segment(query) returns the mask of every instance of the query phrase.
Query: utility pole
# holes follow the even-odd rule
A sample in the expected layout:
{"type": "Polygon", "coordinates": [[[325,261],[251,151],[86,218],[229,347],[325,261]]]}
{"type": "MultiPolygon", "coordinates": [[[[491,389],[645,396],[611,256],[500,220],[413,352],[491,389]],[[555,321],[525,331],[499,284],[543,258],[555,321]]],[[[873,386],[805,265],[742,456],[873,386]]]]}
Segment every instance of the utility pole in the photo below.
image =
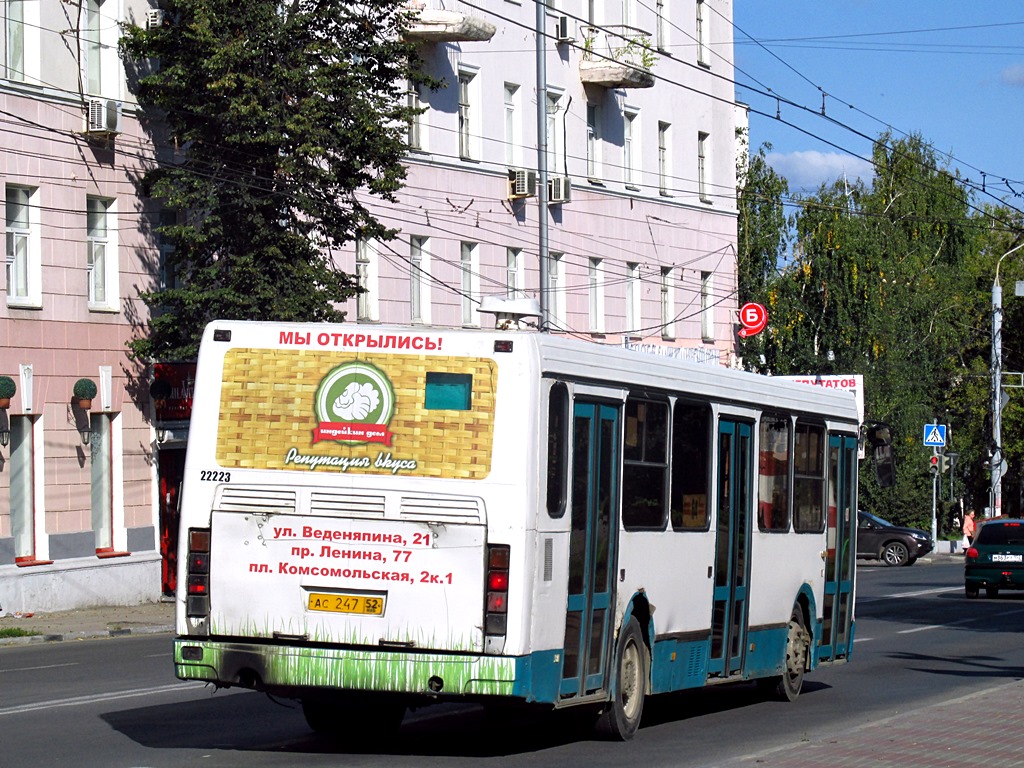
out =
{"type": "Polygon", "coordinates": [[[538,207],[538,232],[539,278],[540,329],[545,332],[550,329],[551,313],[548,214],[548,154],[547,137],[546,32],[548,4],[544,2],[536,2],[535,7],[537,121],[538,207]]]}
{"type": "Polygon", "coordinates": [[[1002,290],[999,280],[999,271],[1003,259],[1024,247],[1024,243],[1020,243],[1003,254],[998,260],[992,290],[992,341],[991,362],[992,384],[991,389],[992,439],[994,446],[991,470],[991,502],[989,510],[989,516],[1000,516],[1002,504],[1001,495],[1001,482],[1004,458],[1001,442],[1001,426],[1002,392],[1001,384],[1002,368],[1001,349],[1002,309],[1002,290]]]}

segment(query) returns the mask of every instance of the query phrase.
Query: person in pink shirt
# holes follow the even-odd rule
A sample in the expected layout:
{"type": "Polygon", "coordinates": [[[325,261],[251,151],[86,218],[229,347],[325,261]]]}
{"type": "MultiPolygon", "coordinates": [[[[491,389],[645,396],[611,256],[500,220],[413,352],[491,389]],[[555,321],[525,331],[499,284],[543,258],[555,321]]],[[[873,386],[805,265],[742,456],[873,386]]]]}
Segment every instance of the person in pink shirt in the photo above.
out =
{"type": "Polygon", "coordinates": [[[963,535],[962,545],[965,550],[968,547],[973,543],[976,527],[974,510],[970,510],[965,516],[962,527],[963,535]]]}

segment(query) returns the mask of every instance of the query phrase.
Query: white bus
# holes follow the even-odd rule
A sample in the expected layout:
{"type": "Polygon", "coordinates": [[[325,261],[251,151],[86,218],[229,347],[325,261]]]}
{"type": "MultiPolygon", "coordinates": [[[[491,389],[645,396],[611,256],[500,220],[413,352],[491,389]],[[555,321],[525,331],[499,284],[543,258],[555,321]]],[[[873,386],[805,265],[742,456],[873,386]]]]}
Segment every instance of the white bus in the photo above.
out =
{"type": "Polygon", "coordinates": [[[367,735],[398,726],[407,708],[450,701],[591,708],[599,730],[618,739],[635,734],[646,695],[754,678],[785,699],[798,696],[805,671],[849,658],[852,647],[859,422],[853,396],[746,373],[531,332],[223,321],[211,323],[202,339],[182,496],[175,658],[177,677],[300,699],[309,725],[318,732],[367,735]]]}

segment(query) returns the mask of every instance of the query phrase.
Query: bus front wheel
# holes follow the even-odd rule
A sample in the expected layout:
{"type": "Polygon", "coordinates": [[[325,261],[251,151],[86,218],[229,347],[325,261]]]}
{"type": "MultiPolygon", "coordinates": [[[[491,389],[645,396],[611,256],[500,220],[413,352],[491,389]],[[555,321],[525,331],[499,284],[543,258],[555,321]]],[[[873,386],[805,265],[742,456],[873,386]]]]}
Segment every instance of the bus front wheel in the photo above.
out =
{"type": "Polygon", "coordinates": [[[648,662],[647,649],[638,622],[631,616],[619,635],[615,659],[616,674],[612,684],[613,695],[599,717],[595,727],[599,734],[608,738],[625,741],[631,739],[637,731],[641,719],[648,678],[648,662]]]}

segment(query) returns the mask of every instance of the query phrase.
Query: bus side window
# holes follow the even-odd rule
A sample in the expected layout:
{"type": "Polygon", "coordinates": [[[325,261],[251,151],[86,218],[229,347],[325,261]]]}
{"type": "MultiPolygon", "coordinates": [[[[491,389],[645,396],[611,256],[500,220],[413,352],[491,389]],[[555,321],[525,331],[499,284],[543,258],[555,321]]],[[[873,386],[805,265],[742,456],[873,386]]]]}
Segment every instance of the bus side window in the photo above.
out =
{"type": "Polygon", "coordinates": [[[758,523],[760,531],[788,531],[790,518],[789,475],[791,460],[791,422],[787,418],[771,414],[764,414],[760,423],[758,483],[758,523]]]}
{"type": "Polygon", "coordinates": [[[671,523],[674,530],[708,530],[709,455],[711,412],[707,406],[676,402],[673,412],[671,494],[671,523]]]}
{"type": "Polygon", "coordinates": [[[625,529],[663,529],[665,525],[668,461],[667,454],[668,432],[668,403],[633,399],[626,402],[624,449],[622,517],[625,529]]]}
{"type": "Polygon", "coordinates": [[[798,423],[795,436],[794,475],[794,531],[799,532],[807,532],[820,533],[824,528],[825,456],[825,427],[798,423]]]}
{"type": "Polygon", "coordinates": [[[559,518],[564,515],[566,506],[568,473],[569,405],[569,396],[566,386],[561,383],[554,383],[549,392],[547,448],[547,509],[550,517],[559,518]]]}

